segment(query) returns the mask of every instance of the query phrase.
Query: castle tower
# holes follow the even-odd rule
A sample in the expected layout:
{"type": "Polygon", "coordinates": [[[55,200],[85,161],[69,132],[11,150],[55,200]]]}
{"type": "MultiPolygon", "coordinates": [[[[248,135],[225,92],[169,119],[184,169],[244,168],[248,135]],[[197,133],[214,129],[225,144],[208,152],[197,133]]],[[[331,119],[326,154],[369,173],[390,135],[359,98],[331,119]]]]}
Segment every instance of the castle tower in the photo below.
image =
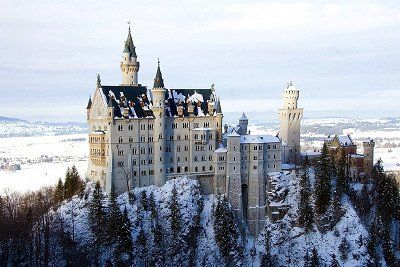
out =
{"type": "Polygon", "coordinates": [[[243,211],[242,198],[242,188],[241,173],[240,166],[241,168],[240,147],[240,135],[234,131],[227,136],[227,172],[227,197],[230,204],[239,222],[243,222],[246,216],[243,211]]]}
{"type": "Polygon", "coordinates": [[[370,141],[364,142],[363,143],[364,153],[363,151],[364,158],[363,169],[365,174],[365,178],[368,179],[372,178],[371,177],[372,170],[374,163],[374,150],[375,142],[371,139],[370,141]]]}
{"type": "Polygon", "coordinates": [[[133,42],[131,34],[131,30],[129,25],[129,28],[127,40],[125,43],[124,50],[122,56],[122,60],[120,64],[120,68],[122,73],[122,85],[131,85],[135,86],[138,85],[138,73],[140,64],[137,60],[137,56],[133,42]]]}
{"type": "Polygon", "coordinates": [[[158,66],[155,79],[154,80],[154,85],[152,90],[153,100],[153,106],[152,108],[155,119],[154,122],[154,167],[155,165],[154,173],[155,185],[160,187],[164,185],[166,181],[165,152],[166,141],[165,136],[166,119],[165,114],[165,92],[166,92],[160,68],[160,63],[158,60],[158,66]]]}
{"type": "Polygon", "coordinates": [[[287,83],[284,91],[283,92],[283,108],[278,109],[278,113],[280,122],[280,132],[279,134],[282,141],[282,157],[283,163],[287,163],[294,162],[298,156],[300,152],[300,127],[301,121],[303,114],[303,108],[298,108],[299,90],[294,86],[293,82],[287,83]]]}
{"type": "Polygon", "coordinates": [[[241,131],[241,135],[246,135],[248,132],[248,119],[245,114],[244,111],[240,119],[239,120],[239,124],[241,131]]]}

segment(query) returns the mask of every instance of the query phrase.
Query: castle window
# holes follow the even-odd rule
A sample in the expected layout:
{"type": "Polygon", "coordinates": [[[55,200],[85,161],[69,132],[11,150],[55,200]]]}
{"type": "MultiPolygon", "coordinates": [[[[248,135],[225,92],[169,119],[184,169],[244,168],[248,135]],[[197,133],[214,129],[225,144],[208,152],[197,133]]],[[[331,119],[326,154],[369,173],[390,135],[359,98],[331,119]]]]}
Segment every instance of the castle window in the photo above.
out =
{"type": "Polygon", "coordinates": [[[141,160],[141,165],[146,165],[146,160],[141,160]]]}
{"type": "Polygon", "coordinates": [[[144,176],[146,175],[146,171],[144,170],[145,171],[141,171],[141,175],[144,176]]]}
{"type": "Polygon", "coordinates": [[[202,159],[202,161],[205,161],[205,156],[203,154],[202,159]]]}
{"type": "Polygon", "coordinates": [[[212,161],[213,160],[212,155],[209,155],[209,161],[212,161]]]}
{"type": "Polygon", "coordinates": [[[255,165],[254,164],[253,169],[257,169],[257,165],[255,165]]]}
{"type": "Polygon", "coordinates": [[[205,169],[205,166],[202,166],[202,170],[204,173],[205,169]]]}
{"type": "Polygon", "coordinates": [[[272,146],[268,145],[268,149],[272,148],[270,147],[272,146]]]}
{"type": "Polygon", "coordinates": [[[149,147],[149,154],[153,154],[153,148],[151,147],[149,147]]]}
{"type": "Polygon", "coordinates": [[[178,166],[177,169],[177,173],[180,173],[181,171],[181,167],[178,166]]]}
{"type": "Polygon", "coordinates": [[[268,155],[268,159],[270,159],[270,155],[268,155]]]}
{"type": "Polygon", "coordinates": [[[145,142],[145,136],[141,136],[140,140],[142,141],[140,142],[145,142]]]}
{"type": "Polygon", "coordinates": [[[257,146],[254,146],[254,150],[257,150],[257,146]]]}
{"type": "Polygon", "coordinates": [[[213,146],[211,145],[209,145],[209,151],[212,151],[213,150],[213,146]]]}
{"type": "Polygon", "coordinates": [[[198,167],[196,165],[195,170],[195,172],[198,172],[198,167]]]}
{"type": "Polygon", "coordinates": [[[233,157],[233,161],[236,161],[236,159],[237,158],[233,157]]]}
{"type": "Polygon", "coordinates": [[[195,138],[197,141],[198,137],[198,134],[195,134],[194,136],[194,140],[195,138]]]}
{"type": "Polygon", "coordinates": [[[133,130],[133,125],[129,125],[128,128],[128,130],[133,130]]]}
{"type": "Polygon", "coordinates": [[[149,130],[153,130],[154,129],[154,125],[153,124],[149,124],[148,127],[149,130]]]}
{"type": "Polygon", "coordinates": [[[187,151],[189,151],[189,148],[186,144],[184,150],[187,151]]]}
{"type": "Polygon", "coordinates": [[[119,143],[122,143],[123,141],[122,137],[119,137],[119,143]]]}
{"type": "Polygon", "coordinates": [[[185,166],[184,171],[187,172],[188,172],[188,168],[189,167],[185,166]]]}
{"type": "Polygon", "coordinates": [[[134,147],[132,152],[133,152],[134,155],[138,154],[137,153],[137,149],[138,148],[134,147]]]}
{"type": "Polygon", "coordinates": [[[177,162],[180,162],[180,157],[177,157],[177,162]]]}
{"type": "Polygon", "coordinates": [[[180,152],[181,148],[180,150],[180,146],[177,146],[177,152],[180,152]]]}
{"type": "Polygon", "coordinates": [[[174,169],[172,166],[170,169],[170,173],[173,173],[174,169]]]}
{"type": "Polygon", "coordinates": [[[117,167],[123,167],[124,166],[124,162],[123,161],[119,161],[117,165],[119,166],[117,167]]]}
{"type": "Polygon", "coordinates": [[[198,128],[199,126],[199,124],[198,123],[194,123],[193,126],[194,128],[198,128]]]}
{"type": "Polygon", "coordinates": [[[209,139],[212,139],[212,133],[209,134],[209,139]]]}
{"type": "Polygon", "coordinates": [[[159,137],[159,139],[163,139],[163,136],[160,132],[159,137]]]}
{"type": "Polygon", "coordinates": [[[133,138],[131,137],[129,137],[129,142],[132,143],[133,142],[133,138]]]}
{"type": "Polygon", "coordinates": [[[255,154],[253,157],[253,160],[257,160],[257,156],[255,154]]]}
{"type": "Polygon", "coordinates": [[[169,140],[172,140],[170,141],[174,140],[173,135],[170,135],[169,140]]]}
{"type": "Polygon", "coordinates": [[[146,149],[145,148],[141,148],[141,154],[146,154],[146,149]]]}
{"type": "Polygon", "coordinates": [[[187,140],[189,139],[188,135],[186,133],[184,139],[187,140]]]}
{"type": "Polygon", "coordinates": [[[149,159],[149,164],[153,164],[153,159],[149,159]]]}
{"type": "Polygon", "coordinates": [[[260,144],[259,146],[259,150],[262,150],[262,146],[260,144]]]}
{"type": "Polygon", "coordinates": [[[166,152],[171,152],[171,147],[167,146],[169,147],[166,147],[166,152]]]}
{"type": "Polygon", "coordinates": [[[170,160],[171,164],[173,161],[173,157],[171,157],[170,160]]]}
{"type": "Polygon", "coordinates": [[[118,150],[118,154],[119,156],[123,156],[124,155],[124,151],[122,150],[118,150]]]}
{"type": "Polygon", "coordinates": [[[188,157],[185,157],[185,162],[189,161],[188,160],[188,157]]]}
{"type": "Polygon", "coordinates": [[[154,175],[154,170],[149,170],[149,175],[154,175]]]}
{"type": "Polygon", "coordinates": [[[210,171],[213,171],[213,167],[211,165],[209,168],[210,171]]]}
{"type": "Polygon", "coordinates": [[[276,159],[276,154],[274,154],[274,159],[276,159]]]}
{"type": "Polygon", "coordinates": [[[181,140],[181,135],[177,135],[177,140],[181,140]]]}
{"type": "Polygon", "coordinates": [[[194,161],[198,161],[198,157],[197,154],[194,158],[194,161]]]}
{"type": "Polygon", "coordinates": [[[137,165],[137,161],[135,160],[134,159],[132,164],[135,165],[133,166],[137,165]]]}
{"type": "Polygon", "coordinates": [[[133,176],[137,176],[137,171],[134,171],[133,174],[133,176]]]}
{"type": "Polygon", "coordinates": [[[276,149],[278,147],[275,145],[273,145],[273,149],[276,149]]]}
{"type": "Polygon", "coordinates": [[[276,168],[276,164],[274,164],[273,167],[276,168]]]}

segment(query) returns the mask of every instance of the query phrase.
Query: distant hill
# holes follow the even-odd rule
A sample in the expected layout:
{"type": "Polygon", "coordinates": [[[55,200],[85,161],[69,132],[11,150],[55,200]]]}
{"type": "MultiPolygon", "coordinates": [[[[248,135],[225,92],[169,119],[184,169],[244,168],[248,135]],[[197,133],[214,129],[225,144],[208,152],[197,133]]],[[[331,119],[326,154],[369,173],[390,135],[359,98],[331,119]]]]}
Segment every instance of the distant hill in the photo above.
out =
{"type": "Polygon", "coordinates": [[[28,123],[28,121],[20,119],[14,118],[12,118],[0,116],[0,122],[24,122],[28,123]]]}

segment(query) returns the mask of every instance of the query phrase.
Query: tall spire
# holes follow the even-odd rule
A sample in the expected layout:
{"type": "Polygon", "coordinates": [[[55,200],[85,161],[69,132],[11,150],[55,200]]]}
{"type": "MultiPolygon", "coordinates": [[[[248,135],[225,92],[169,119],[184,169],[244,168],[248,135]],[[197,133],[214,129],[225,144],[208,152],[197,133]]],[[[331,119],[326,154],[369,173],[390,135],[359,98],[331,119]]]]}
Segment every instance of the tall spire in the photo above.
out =
{"type": "Polygon", "coordinates": [[[160,62],[158,58],[158,65],[155,79],[154,80],[154,84],[153,88],[164,88],[164,84],[160,68],[160,62]]]}
{"type": "Polygon", "coordinates": [[[130,22],[131,23],[129,20],[128,24],[129,24],[128,28],[128,32],[127,41],[125,42],[124,53],[129,53],[131,58],[132,57],[137,58],[137,55],[135,50],[135,46],[134,46],[132,37],[131,32],[130,22]]]}

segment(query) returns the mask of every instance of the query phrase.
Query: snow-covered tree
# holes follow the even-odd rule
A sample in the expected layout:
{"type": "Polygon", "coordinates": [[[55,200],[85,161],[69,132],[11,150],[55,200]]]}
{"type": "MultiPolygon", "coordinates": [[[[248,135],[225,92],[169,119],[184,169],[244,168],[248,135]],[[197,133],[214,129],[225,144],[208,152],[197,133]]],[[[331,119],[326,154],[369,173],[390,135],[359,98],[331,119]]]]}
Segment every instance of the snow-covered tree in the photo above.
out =
{"type": "Polygon", "coordinates": [[[332,161],[329,155],[328,150],[326,143],[324,143],[321,156],[317,164],[316,171],[315,194],[315,209],[318,214],[324,214],[327,209],[331,199],[331,179],[332,169],[331,167],[332,161]]]}
{"type": "Polygon", "coordinates": [[[225,196],[224,196],[218,200],[214,214],[215,217],[213,227],[214,225],[214,230],[215,238],[222,256],[227,263],[234,262],[239,262],[241,257],[240,252],[240,248],[238,243],[239,233],[238,228],[233,212],[230,210],[228,202],[225,196]]]}
{"type": "Polygon", "coordinates": [[[309,182],[308,163],[308,158],[306,157],[303,163],[302,167],[300,171],[300,198],[298,204],[298,221],[299,225],[307,230],[307,231],[312,229],[313,219],[313,208],[311,202],[311,191],[309,182]]]}
{"type": "Polygon", "coordinates": [[[319,267],[320,265],[320,261],[317,249],[314,247],[312,250],[310,260],[310,267],[319,267]]]}
{"type": "Polygon", "coordinates": [[[95,238],[95,245],[98,249],[105,241],[105,237],[107,222],[107,211],[104,202],[104,197],[102,189],[99,182],[96,182],[92,197],[90,204],[89,215],[89,221],[92,232],[95,238]]]}
{"type": "Polygon", "coordinates": [[[181,252],[183,240],[182,241],[181,231],[182,227],[181,222],[181,214],[179,204],[178,194],[175,183],[174,183],[169,207],[170,213],[170,231],[171,236],[170,249],[169,254],[173,265],[175,261],[175,257],[181,252]]]}

